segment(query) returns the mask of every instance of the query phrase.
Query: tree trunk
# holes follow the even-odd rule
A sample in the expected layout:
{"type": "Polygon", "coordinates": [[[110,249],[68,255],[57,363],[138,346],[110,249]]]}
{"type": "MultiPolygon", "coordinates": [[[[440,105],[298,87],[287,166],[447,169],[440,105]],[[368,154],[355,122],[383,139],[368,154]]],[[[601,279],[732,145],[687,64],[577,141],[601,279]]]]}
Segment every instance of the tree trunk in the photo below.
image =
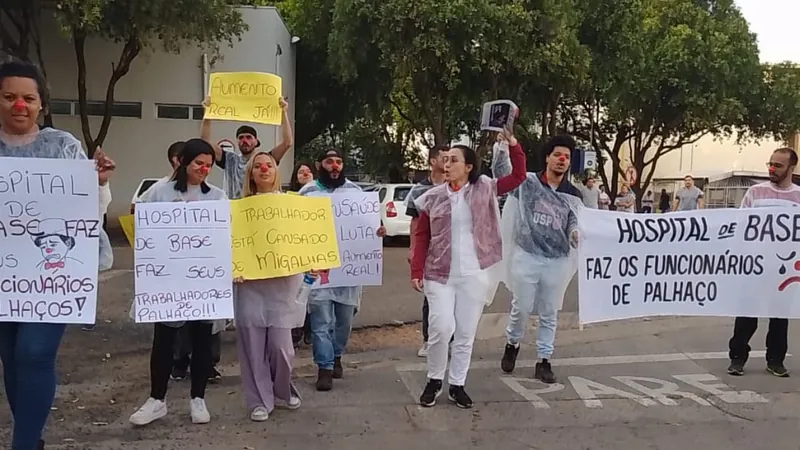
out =
{"type": "Polygon", "coordinates": [[[85,48],[86,34],[82,31],[76,29],[73,33],[73,42],[76,56],[79,112],[82,132],[87,152],[89,158],[93,157],[96,145],[92,136],[87,109],[88,105],[86,84],[87,70],[85,48]]]}
{"type": "Polygon", "coordinates": [[[96,150],[103,144],[109,129],[112,117],[112,110],[115,100],[114,98],[116,83],[129,72],[132,61],[137,57],[141,50],[141,44],[136,36],[130,36],[122,49],[118,63],[112,66],[112,73],[108,82],[102,122],[96,137],[92,137],[87,108],[88,104],[86,83],[87,69],[85,50],[86,34],[81,31],[75,31],[73,35],[78,71],[78,90],[81,126],[85,141],[89,158],[92,158],[96,150]]]}

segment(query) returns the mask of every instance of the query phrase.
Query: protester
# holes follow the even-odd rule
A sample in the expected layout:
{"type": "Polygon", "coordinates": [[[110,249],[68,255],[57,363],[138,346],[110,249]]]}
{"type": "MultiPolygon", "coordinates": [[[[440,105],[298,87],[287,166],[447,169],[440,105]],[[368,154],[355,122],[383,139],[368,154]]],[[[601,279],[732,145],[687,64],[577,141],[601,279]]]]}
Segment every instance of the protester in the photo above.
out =
{"type": "MultiPolygon", "coordinates": [[[[314,176],[313,165],[307,162],[300,162],[295,166],[290,183],[289,188],[289,192],[299,192],[302,187],[309,183],[314,181],[314,176]]],[[[302,340],[307,345],[311,345],[311,338],[310,317],[307,313],[303,326],[292,330],[292,338],[295,349],[302,340]]]]}
{"type": "Polygon", "coordinates": [[[289,186],[289,190],[292,192],[299,192],[302,187],[309,183],[314,181],[314,174],[313,165],[305,161],[297,164],[294,169],[289,186]]]}
{"type": "MultiPolygon", "coordinates": [[[[252,126],[246,125],[240,126],[235,134],[238,144],[239,153],[224,151],[211,140],[211,119],[204,119],[201,123],[200,137],[214,147],[216,164],[224,171],[223,186],[228,199],[236,199],[240,197],[244,178],[244,167],[255,150],[259,148],[261,144],[256,130],[252,126]]],[[[288,114],[288,104],[283,98],[279,98],[279,105],[282,111],[281,134],[281,141],[271,151],[273,158],[279,163],[293,144],[293,135],[291,127],[291,121],[288,114]]],[[[209,375],[211,381],[220,380],[222,376],[217,368],[221,358],[221,338],[220,334],[227,326],[226,321],[216,321],[213,328],[214,337],[212,343],[212,368],[209,375]]],[[[184,346],[181,350],[181,359],[186,361],[191,349],[184,346]]],[[[207,107],[210,103],[210,98],[206,98],[203,104],[207,107]]]]}
{"type": "MultiPolygon", "coordinates": [[[[262,146],[256,129],[248,125],[241,126],[237,129],[236,136],[238,144],[239,153],[224,151],[211,141],[211,119],[204,119],[201,124],[201,138],[213,146],[215,153],[215,161],[224,172],[224,189],[229,199],[236,199],[240,197],[244,178],[244,168],[254,151],[262,146]]],[[[278,103],[282,111],[281,134],[281,141],[271,151],[273,158],[279,163],[293,144],[293,135],[291,127],[291,120],[288,114],[288,103],[281,97],[278,103]]],[[[207,97],[203,103],[207,106],[211,101],[207,97]]]]}
{"type": "MultiPolygon", "coordinates": [[[[578,239],[576,209],[581,206],[581,192],[568,181],[571,154],[575,146],[575,140],[569,136],[555,136],[549,140],[544,150],[546,157],[546,169],[539,173],[529,174],[520,186],[511,192],[511,199],[507,200],[503,220],[512,224],[510,232],[503,236],[503,244],[506,251],[507,283],[513,295],[506,331],[506,345],[501,361],[501,369],[507,373],[513,372],[530,315],[535,312],[539,317],[536,340],[539,361],[535,366],[535,378],[547,383],[555,383],[556,379],[550,362],[554,349],[558,313],[568,284],[575,271],[570,257],[571,249],[577,247],[578,239]]],[[[512,170],[502,152],[493,163],[494,176],[504,176],[512,170]]]]}
{"type": "MultiPolygon", "coordinates": [[[[267,420],[274,408],[277,400],[290,409],[298,409],[301,404],[300,394],[291,381],[294,350],[292,339],[292,328],[302,325],[305,317],[306,305],[295,301],[303,280],[303,274],[258,280],[245,280],[240,277],[233,281],[239,285],[234,301],[237,343],[245,402],[252,421],[261,422],[267,420]]],[[[256,151],[245,167],[246,178],[242,190],[242,198],[258,195],[282,195],[277,163],[267,151],[256,151]]]]}
{"type": "Polygon", "coordinates": [[[694,181],[692,175],[686,175],[684,179],[684,186],[676,191],[675,196],[673,211],[687,211],[703,208],[703,191],[698,188],[694,185],[694,181]]]}
{"type": "MultiPolygon", "coordinates": [[[[410,230],[410,234],[412,235],[419,219],[419,214],[413,201],[435,186],[442,184],[445,180],[444,165],[444,160],[449,147],[445,145],[437,145],[429,150],[428,158],[430,174],[428,178],[420,183],[414,186],[406,197],[406,214],[411,217],[410,230]]],[[[429,304],[427,297],[424,296],[422,310],[422,329],[423,343],[417,354],[420,357],[426,357],[428,353],[429,304]]],[[[411,261],[411,256],[413,253],[413,241],[412,239],[409,251],[409,264],[411,261]]]]}
{"type": "MultiPolygon", "coordinates": [[[[56,389],[56,357],[66,324],[0,322],[0,361],[2,361],[5,391],[13,419],[11,450],[25,450],[44,449],[42,433],[53,403],[56,389]]],[[[51,128],[43,129],[36,124],[40,114],[48,108],[49,96],[44,78],[37,67],[26,62],[10,61],[0,64],[0,157],[66,159],[87,159],[81,143],[69,133],[51,128]]],[[[107,183],[115,168],[114,162],[99,147],[94,154],[99,186],[100,213],[106,208],[111,198],[107,183]]],[[[113,263],[113,255],[109,239],[101,228],[99,243],[99,271],[110,269],[113,263]]]]}
{"type": "Polygon", "coordinates": [[[645,214],[650,214],[653,212],[654,196],[652,191],[648,190],[645,194],[642,199],[642,203],[641,212],[645,214]]]}
{"type": "Polygon", "coordinates": [[[593,209],[600,209],[600,199],[601,193],[598,187],[595,186],[595,178],[589,175],[584,181],[582,185],[579,189],[582,196],[584,206],[593,209]]]}
{"type": "Polygon", "coordinates": [[[660,196],[659,203],[659,209],[662,214],[666,213],[666,212],[670,211],[670,198],[666,190],[667,189],[662,189],[660,196]]]}
{"type": "MultiPolygon", "coordinates": [[[[361,299],[361,286],[326,288],[312,290],[309,297],[309,306],[312,335],[312,348],[314,361],[318,368],[318,377],[315,388],[319,391],[330,391],[333,387],[333,379],[343,378],[343,367],[341,359],[350,336],[353,317],[361,299]]],[[[341,153],[335,149],[329,149],[321,155],[316,165],[318,176],[315,182],[306,184],[300,191],[299,195],[328,195],[350,191],[362,191],[358,185],[346,179],[344,175],[344,163],[341,153]]],[[[384,227],[380,226],[376,231],[377,237],[382,237],[386,234],[384,227]]]]}
{"type": "Polygon", "coordinates": [[[633,213],[635,212],[635,205],[636,199],[635,194],[631,191],[627,185],[622,185],[614,203],[616,207],[616,210],[620,212],[633,213]]]}
{"type": "Polygon", "coordinates": [[[604,210],[609,210],[611,202],[610,198],[608,194],[605,186],[600,186],[600,194],[598,202],[599,209],[604,210]]]}
{"type": "MultiPolygon", "coordinates": [[[[193,321],[185,322],[155,323],[150,363],[151,393],[145,404],[130,417],[130,422],[141,427],[166,416],[167,412],[166,396],[168,384],[173,367],[173,349],[179,329],[184,326],[188,328],[192,347],[190,406],[192,422],[198,424],[208,423],[211,419],[204,400],[209,371],[212,369],[212,321],[193,321]]],[[[214,161],[214,151],[211,145],[201,139],[192,139],[187,141],[180,155],[180,165],[176,170],[170,182],[160,184],[148,197],[146,202],[187,202],[221,200],[226,199],[225,193],[220,189],[207,183],[206,179],[214,161]]]]}
{"type": "MultiPolygon", "coordinates": [[[[798,163],[798,154],[792,148],[779,148],[773,152],[768,163],[769,181],[751,186],[746,192],[741,204],[741,208],[789,206],[800,207],[800,186],[793,184],[793,175],[798,163]]],[[[783,364],[788,350],[788,318],[770,318],[766,341],[766,371],[778,377],[789,377],[789,372],[783,364]]],[[[731,362],[727,372],[732,375],[739,376],[744,375],[744,367],[748,359],[750,350],[749,342],[758,328],[758,319],[750,317],[736,317],[733,335],[729,342],[729,355],[731,362]]]]}
{"type": "Polygon", "coordinates": [[[451,147],[444,157],[446,183],[434,187],[414,201],[419,217],[413,236],[413,252],[411,266],[411,284],[414,289],[425,294],[429,301],[428,382],[419,400],[421,406],[432,407],[441,391],[448,360],[448,345],[450,338],[455,336],[450,348],[452,355],[449,373],[449,399],[462,408],[470,408],[474,404],[464,388],[469,367],[475,335],[483,308],[494,295],[497,285],[492,275],[502,258],[502,248],[497,197],[513,190],[525,180],[525,156],[520,145],[509,130],[504,134],[510,148],[512,167],[511,174],[496,180],[480,175],[476,151],[466,146],[458,145],[451,147]]]}

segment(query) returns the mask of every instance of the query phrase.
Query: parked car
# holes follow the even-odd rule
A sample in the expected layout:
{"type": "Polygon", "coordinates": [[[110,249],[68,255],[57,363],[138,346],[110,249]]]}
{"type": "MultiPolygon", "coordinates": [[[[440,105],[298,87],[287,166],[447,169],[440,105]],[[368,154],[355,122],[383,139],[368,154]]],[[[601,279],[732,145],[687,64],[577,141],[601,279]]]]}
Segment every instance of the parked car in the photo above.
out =
{"type": "Polygon", "coordinates": [[[412,184],[380,184],[375,186],[374,190],[377,190],[381,207],[381,221],[386,230],[386,237],[392,237],[409,236],[411,218],[406,213],[405,200],[410,191],[413,186],[412,184]]]}
{"type": "Polygon", "coordinates": [[[130,209],[130,213],[133,214],[135,209],[135,204],[136,200],[154,184],[162,178],[144,178],[140,183],[134,193],[131,200],[130,209]]]}

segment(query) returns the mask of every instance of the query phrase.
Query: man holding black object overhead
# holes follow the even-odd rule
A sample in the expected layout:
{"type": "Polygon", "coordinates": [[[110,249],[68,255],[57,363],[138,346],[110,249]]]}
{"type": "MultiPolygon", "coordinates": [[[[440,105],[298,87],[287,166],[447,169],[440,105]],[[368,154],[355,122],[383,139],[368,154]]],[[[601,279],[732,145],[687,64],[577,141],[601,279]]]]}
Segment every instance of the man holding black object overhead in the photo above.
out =
{"type": "MultiPolygon", "coordinates": [[[[800,206],[800,186],[793,184],[793,174],[798,162],[798,154],[792,148],[781,148],[774,151],[768,163],[769,181],[751,186],[744,195],[741,208],[790,206],[800,206]]],[[[766,371],[778,377],[789,377],[789,372],[783,364],[788,350],[788,318],[770,318],[769,328],[766,338],[766,371]]],[[[731,361],[728,370],[729,375],[740,376],[744,374],[744,367],[748,359],[750,349],[749,342],[758,327],[758,317],[736,317],[733,335],[729,342],[729,356],[731,361]]],[[[794,264],[796,252],[790,247],[784,255],[776,255],[788,265],[794,264]]]]}
{"type": "MultiPolygon", "coordinates": [[[[408,195],[406,201],[406,214],[412,218],[410,226],[410,235],[413,235],[419,218],[419,214],[413,201],[418,198],[434,186],[439,185],[445,182],[444,161],[444,153],[450,149],[447,145],[437,145],[429,151],[429,161],[430,173],[429,178],[414,186],[408,195]]],[[[428,342],[429,306],[427,297],[424,297],[422,312],[422,324],[423,344],[417,354],[420,357],[426,357],[428,353],[428,342]]],[[[409,251],[409,264],[413,253],[413,241],[412,239],[409,251]]]]}
{"type": "MultiPolygon", "coordinates": [[[[507,268],[506,282],[513,295],[506,331],[507,342],[501,362],[501,369],[507,373],[513,372],[530,314],[537,313],[539,317],[536,342],[539,361],[535,366],[535,377],[545,383],[556,383],[550,362],[554,347],[558,313],[568,284],[576,268],[573,249],[578,246],[577,211],[583,206],[580,191],[568,181],[571,154],[575,147],[575,140],[565,135],[552,137],[545,147],[546,169],[539,173],[528,173],[524,182],[509,194],[503,212],[503,243],[507,268]]],[[[512,169],[505,152],[494,151],[493,171],[496,178],[507,175],[512,169]]]]}

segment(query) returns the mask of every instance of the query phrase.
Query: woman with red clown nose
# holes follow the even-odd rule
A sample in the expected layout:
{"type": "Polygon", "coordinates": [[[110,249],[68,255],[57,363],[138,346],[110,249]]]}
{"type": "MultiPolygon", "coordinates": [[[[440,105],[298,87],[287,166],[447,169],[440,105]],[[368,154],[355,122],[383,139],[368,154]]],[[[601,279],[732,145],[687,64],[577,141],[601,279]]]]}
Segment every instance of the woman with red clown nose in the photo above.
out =
{"type": "MultiPolygon", "coordinates": [[[[302,274],[270,278],[246,280],[242,277],[233,278],[236,285],[234,304],[238,354],[240,362],[244,399],[252,421],[265,422],[276,406],[282,406],[289,409],[298,409],[301,404],[301,396],[291,380],[293,359],[295,354],[292,339],[292,329],[303,325],[306,314],[306,303],[297,301],[303,278],[302,274]]],[[[269,151],[256,150],[245,166],[242,198],[258,195],[267,196],[282,196],[278,164],[269,151]]]]}
{"type": "Polygon", "coordinates": [[[508,140],[512,169],[508,175],[499,179],[491,179],[480,174],[477,155],[473,149],[459,145],[450,148],[445,157],[445,183],[432,188],[414,201],[419,217],[412,239],[411,283],[414,289],[425,293],[429,303],[428,382],[419,400],[422,406],[433,407],[441,392],[448,361],[448,343],[452,354],[449,372],[449,399],[462,408],[471,408],[474,404],[464,388],[470,362],[475,335],[484,306],[493,299],[497,287],[498,271],[502,257],[500,218],[497,196],[510,192],[525,180],[526,168],[525,155],[511,131],[503,132],[508,140]]]}
{"type": "MultiPolygon", "coordinates": [[[[151,391],[148,400],[130,418],[131,424],[142,426],[167,416],[166,396],[168,383],[173,366],[173,347],[180,327],[188,327],[192,348],[190,405],[191,419],[194,424],[209,423],[210,417],[204,399],[209,370],[212,366],[211,342],[213,325],[211,321],[191,321],[187,322],[156,323],[154,327],[154,337],[151,352],[150,365],[151,391]]],[[[154,185],[148,192],[147,203],[209,201],[227,199],[224,191],[207,183],[206,179],[214,161],[214,148],[202,139],[192,139],[187,141],[180,155],[180,163],[170,181],[154,185]]]]}
{"type": "MultiPolygon", "coordinates": [[[[57,323],[1,322],[0,327],[0,350],[6,398],[13,417],[10,445],[1,446],[13,450],[43,450],[42,432],[50,412],[56,389],[56,357],[66,325],[57,323]]],[[[41,128],[37,123],[40,115],[48,106],[48,92],[44,78],[37,67],[29,63],[11,60],[0,64],[0,166],[6,164],[2,158],[33,158],[86,160],[87,156],[79,140],[67,132],[51,128],[41,128]]],[[[98,149],[94,154],[101,211],[107,207],[111,197],[108,181],[115,168],[114,162],[98,149]]],[[[99,238],[99,271],[110,269],[113,263],[112,248],[105,232],[101,227],[99,238]]]]}

